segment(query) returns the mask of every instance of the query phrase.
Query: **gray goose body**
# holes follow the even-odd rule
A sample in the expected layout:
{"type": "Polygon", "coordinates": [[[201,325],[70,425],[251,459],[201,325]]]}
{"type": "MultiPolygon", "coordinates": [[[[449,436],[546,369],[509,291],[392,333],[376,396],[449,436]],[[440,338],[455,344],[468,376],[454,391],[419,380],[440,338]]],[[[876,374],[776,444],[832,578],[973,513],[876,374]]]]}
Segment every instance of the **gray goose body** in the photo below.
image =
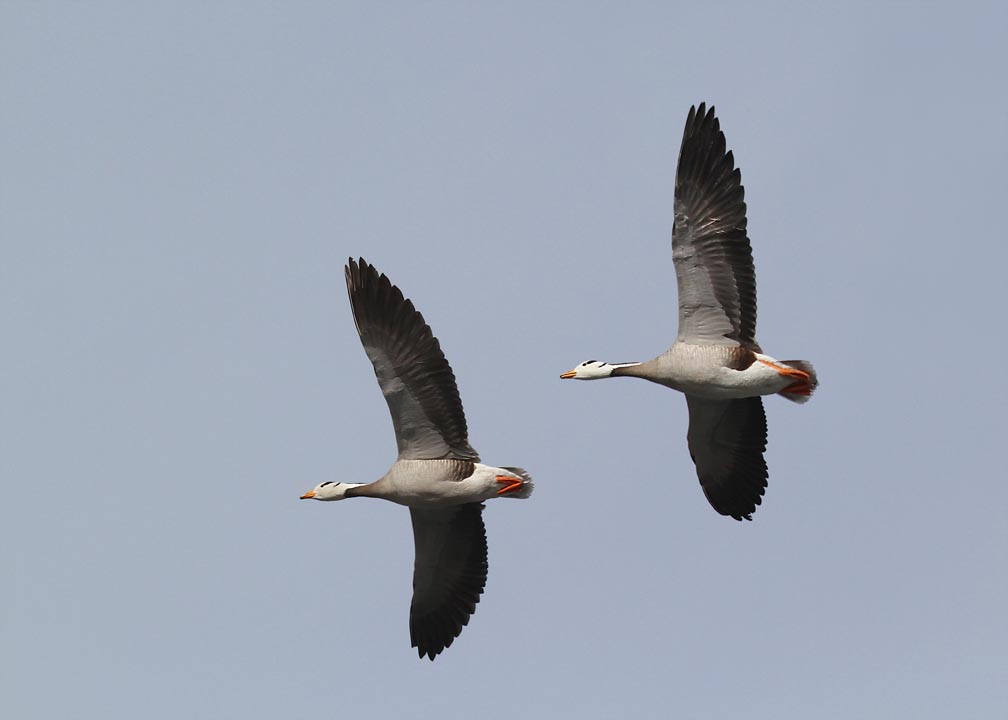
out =
{"type": "Polygon", "coordinates": [[[486,583],[488,569],[486,532],[482,517],[483,501],[496,497],[528,498],[533,487],[529,474],[521,468],[485,466],[469,442],[466,419],[452,371],[437,340],[419,312],[386,277],[364,261],[350,260],[345,270],[348,291],[356,327],[391,413],[399,456],[386,474],[369,484],[323,482],[303,495],[302,499],[337,500],[352,497],[373,497],[409,506],[414,534],[415,562],[409,625],[412,646],[432,660],[452,643],[472,616],[486,583]]]}
{"type": "Polygon", "coordinates": [[[684,130],[676,176],[672,249],[679,294],[678,335],[671,348],[648,362],[612,364],[588,360],[560,377],[586,380],[622,376],[641,378],[685,393],[689,412],[688,446],[704,494],[716,511],[737,520],[748,519],[761,503],[767,484],[766,448],[767,428],[761,395],[778,394],[795,402],[805,402],[819,383],[812,365],[805,361],[779,361],[763,353],[756,339],[756,282],[741,177],[714,112],[703,104],[690,110],[684,130]]]}

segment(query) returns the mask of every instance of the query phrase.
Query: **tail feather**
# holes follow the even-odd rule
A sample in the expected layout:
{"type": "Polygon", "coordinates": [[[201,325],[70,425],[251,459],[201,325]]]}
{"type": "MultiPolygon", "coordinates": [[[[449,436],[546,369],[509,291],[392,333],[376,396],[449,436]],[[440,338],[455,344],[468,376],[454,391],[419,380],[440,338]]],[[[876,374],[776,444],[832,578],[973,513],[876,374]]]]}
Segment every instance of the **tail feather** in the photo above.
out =
{"type": "Polygon", "coordinates": [[[794,383],[777,394],[793,402],[801,404],[808,401],[818,385],[817,375],[813,366],[810,362],[802,360],[786,360],[778,362],[782,365],[787,366],[805,373],[808,375],[808,381],[794,383]]]}
{"type": "Polygon", "coordinates": [[[501,497],[518,498],[522,499],[527,498],[532,494],[534,488],[534,484],[530,475],[524,468],[516,467],[502,466],[502,469],[506,470],[521,478],[523,482],[521,487],[517,491],[508,493],[501,497]]]}

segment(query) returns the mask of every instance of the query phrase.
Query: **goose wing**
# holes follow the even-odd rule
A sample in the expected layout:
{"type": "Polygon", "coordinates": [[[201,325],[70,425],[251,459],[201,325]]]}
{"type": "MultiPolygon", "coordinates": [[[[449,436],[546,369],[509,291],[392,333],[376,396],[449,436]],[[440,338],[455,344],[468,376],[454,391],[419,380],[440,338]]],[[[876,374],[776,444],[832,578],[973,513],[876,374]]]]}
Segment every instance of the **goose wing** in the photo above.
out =
{"type": "Polygon", "coordinates": [[[451,458],[478,461],[479,457],[468,441],[466,420],[453,373],[435,337],[418,310],[388,278],[362,259],[358,262],[350,259],[345,271],[350,301],[356,326],[365,350],[373,365],[377,379],[388,405],[393,420],[400,459],[432,459],[451,458]]]}
{"type": "Polygon", "coordinates": [[[478,502],[447,508],[411,508],[415,545],[414,589],[410,613],[411,645],[416,647],[421,658],[426,655],[432,660],[453,642],[474,612],[485,585],[488,571],[486,534],[482,516],[483,505],[478,502]]]}
{"type": "Polygon", "coordinates": [[[673,256],[678,284],[679,310],[678,340],[685,343],[747,346],[755,349],[756,287],[751,247],[746,232],[746,208],[740,171],[735,167],[732,153],[726,150],[726,141],[712,106],[708,112],[702,102],[698,108],[692,107],[687,118],[677,167],[672,242],[673,256]]]}
{"type": "Polygon", "coordinates": [[[704,495],[718,513],[736,518],[751,520],[751,514],[761,502],[767,483],[767,468],[763,455],[766,448],[767,428],[761,397],[726,400],[704,398],[686,394],[689,413],[688,445],[704,495]]]}

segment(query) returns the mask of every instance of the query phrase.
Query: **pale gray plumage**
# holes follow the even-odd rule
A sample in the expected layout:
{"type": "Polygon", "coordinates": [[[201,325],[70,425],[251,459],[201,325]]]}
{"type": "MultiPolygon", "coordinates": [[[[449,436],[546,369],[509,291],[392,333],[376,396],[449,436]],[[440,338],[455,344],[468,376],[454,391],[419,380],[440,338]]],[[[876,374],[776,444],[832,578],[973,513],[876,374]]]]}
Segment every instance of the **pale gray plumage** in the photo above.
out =
{"type": "Polygon", "coordinates": [[[345,269],[349,297],[357,329],[366,352],[373,363],[376,376],[392,415],[400,459],[428,459],[453,458],[478,461],[479,457],[468,442],[466,421],[453,373],[436,339],[420,313],[387,278],[362,260],[359,265],[351,259],[345,269]]]}
{"type": "Polygon", "coordinates": [[[758,349],[754,340],[756,319],[756,282],[751,247],[746,233],[747,219],[740,171],[735,167],[732,151],[725,152],[726,142],[713,108],[706,114],[702,103],[698,112],[692,107],[686,123],[676,175],[672,245],[679,292],[679,342],[694,344],[741,345],[758,349]]]}
{"type": "Polygon", "coordinates": [[[611,366],[589,360],[561,377],[587,379],[617,376],[640,377],[686,393],[689,415],[688,443],[704,493],[717,512],[739,519],[750,519],[766,489],[767,468],[763,456],[766,446],[766,421],[760,395],[776,393],[796,402],[805,402],[818,384],[813,367],[805,361],[777,361],[763,354],[755,338],[756,312],[755,270],[748,236],[744,187],[713,109],[691,107],[684,130],[677,169],[672,244],[679,299],[679,325],[676,343],[652,361],[611,366]]]}
{"type": "Polygon", "coordinates": [[[350,260],[344,272],[356,327],[391,413],[400,456],[384,476],[370,484],[323,483],[301,497],[322,500],[362,497],[382,498],[410,507],[415,543],[414,590],[409,622],[412,646],[432,660],[452,643],[473,614],[485,586],[488,566],[486,534],[482,517],[483,501],[498,496],[526,498],[532,492],[532,479],[520,468],[499,468],[483,465],[468,440],[466,420],[453,373],[437,341],[421,315],[386,276],[364,261],[350,260]]]}
{"type": "MultiPolygon", "coordinates": [[[[740,365],[739,353],[731,350],[739,347],[760,353],[755,337],[757,309],[755,271],[747,227],[746,208],[740,170],[734,167],[733,152],[726,150],[726,140],[712,106],[706,114],[703,102],[698,110],[691,107],[685,126],[677,168],[672,243],[679,298],[678,356],[666,375],[703,372],[698,366],[711,363],[691,348],[698,345],[727,347],[715,362],[728,367],[740,365]]],[[[749,517],[762,500],[769,476],[763,455],[766,445],[766,420],[760,397],[726,401],[687,394],[689,417],[688,443],[704,493],[715,509],[736,519],[749,517]]]]}

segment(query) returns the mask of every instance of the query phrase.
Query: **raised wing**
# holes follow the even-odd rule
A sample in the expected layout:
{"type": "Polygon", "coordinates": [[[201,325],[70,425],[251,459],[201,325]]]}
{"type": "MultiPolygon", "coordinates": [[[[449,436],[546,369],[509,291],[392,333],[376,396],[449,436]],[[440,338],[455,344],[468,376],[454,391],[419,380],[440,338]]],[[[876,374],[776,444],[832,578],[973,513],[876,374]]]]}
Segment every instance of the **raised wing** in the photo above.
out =
{"type": "Polygon", "coordinates": [[[377,379],[389,407],[395,430],[400,459],[430,459],[453,458],[478,461],[479,457],[468,441],[466,420],[453,373],[436,339],[420,313],[386,277],[362,259],[358,262],[350,259],[345,271],[351,306],[362,344],[374,367],[377,379]]]}
{"type": "Polygon", "coordinates": [[[480,503],[472,503],[448,508],[411,508],[415,545],[414,590],[410,613],[411,645],[416,647],[421,658],[426,655],[432,660],[453,642],[474,612],[485,585],[488,571],[486,534],[481,514],[484,506],[480,503]]]}
{"type": "Polygon", "coordinates": [[[767,485],[767,468],[763,455],[766,448],[767,428],[761,397],[726,400],[703,398],[686,394],[689,413],[688,445],[701,486],[707,499],[718,513],[740,520],[751,520],[751,514],[760,504],[767,485]]]}
{"type": "Polygon", "coordinates": [[[686,124],[677,167],[672,245],[679,295],[679,317],[678,340],[685,343],[735,345],[757,348],[755,340],[756,310],[756,282],[751,247],[746,232],[746,208],[740,171],[735,168],[732,152],[726,150],[726,142],[713,108],[706,112],[702,102],[698,109],[691,108],[686,124]]]}

